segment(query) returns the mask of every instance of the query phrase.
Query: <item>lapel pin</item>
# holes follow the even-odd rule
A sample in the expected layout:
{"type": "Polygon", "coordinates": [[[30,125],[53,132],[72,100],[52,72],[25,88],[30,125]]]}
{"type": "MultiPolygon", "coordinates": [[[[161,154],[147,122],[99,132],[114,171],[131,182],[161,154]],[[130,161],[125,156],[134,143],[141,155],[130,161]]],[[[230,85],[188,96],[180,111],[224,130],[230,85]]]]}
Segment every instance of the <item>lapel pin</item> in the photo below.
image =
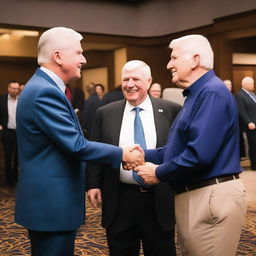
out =
{"type": "Polygon", "coordinates": [[[158,109],[158,112],[163,112],[163,109],[158,109]]]}

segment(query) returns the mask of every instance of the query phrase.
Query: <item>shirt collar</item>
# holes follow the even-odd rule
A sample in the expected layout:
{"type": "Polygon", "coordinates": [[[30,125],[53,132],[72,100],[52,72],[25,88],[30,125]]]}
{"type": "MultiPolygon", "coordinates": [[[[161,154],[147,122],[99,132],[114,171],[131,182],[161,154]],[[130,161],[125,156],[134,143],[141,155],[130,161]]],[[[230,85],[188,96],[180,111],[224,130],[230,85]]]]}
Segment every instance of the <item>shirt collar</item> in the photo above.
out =
{"type": "Polygon", "coordinates": [[[183,95],[184,97],[188,95],[193,95],[197,93],[199,91],[203,89],[203,86],[206,82],[208,80],[214,76],[215,76],[215,72],[212,70],[210,70],[207,72],[193,83],[187,88],[183,91],[183,95]]]}
{"type": "Polygon", "coordinates": [[[132,111],[135,107],[139,107],[144,110],[146,111],[150,111],[151,107],[152,109],[151,101],[148,95],[147,96],[143,102],[137,106],[135,106],[131,105],[127,100],[126,102],[126,106],[128,111],[132,111]]]}
{"type": "Polygon", "coordinates": [[[15,100],[12,98],[11,97],[9,93],[8,94],[8,100],[13,101],[15,101],[19,99],[19,95],[18,94],[15,100]]]}
{"type": "Polygon", "coordinates": [[[250,95],[251,93],[251,92],[243,88],[241,88],[244,92],[250,95]]]}
{"type": "Polygon", "coordinates": [[[52,71],[42,66],[39,68],[48,75],[58,86],[63,93],[65,93],[65,89],[66,87],[64,83],[61,78],[52,71]]]}

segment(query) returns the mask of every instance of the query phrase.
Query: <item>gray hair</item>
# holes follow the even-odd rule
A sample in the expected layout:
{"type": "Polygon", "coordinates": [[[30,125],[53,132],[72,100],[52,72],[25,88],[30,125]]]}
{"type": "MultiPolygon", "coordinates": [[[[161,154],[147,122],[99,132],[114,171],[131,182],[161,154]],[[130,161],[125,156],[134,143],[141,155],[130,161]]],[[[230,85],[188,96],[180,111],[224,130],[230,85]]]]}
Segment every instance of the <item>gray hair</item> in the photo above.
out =
{"type": "Polygon", "coordinates": [[[247,76],[243,78],[241,84],[242,84],[242,88],[243,87],[249,84],[254,84],[254,79],[252,77],[248,76],[247,76]]]}
{"type": "Polygon", "coordinates": [[[198,54],[200,57],[200,61],[199,66],[209,70],[213,68],[213,64],[214,60],[213,51],[209,42],[207,38],[201,35],[200,35],[194,34],[196,35],[189,35],[185,36],[172,40],[169,46],[172,50],[175,46],[180,45],[184,48],[188,55],[193,55],[198,54]]]}
{"type": "Polygon", "coordinates": [[[141,69],[143,72],[143,73],[147,79],[150,78],[151,78],[151,70],[149,66],[144,62],[139,60],[132,60],[128,62],[124,65],[122,69],[122,73],[126,71],[133,71],[137,69],[141,69]]]}
{"type": "Polygon", "coordinates": [[[83,39],[82,35],[72,29],[64,27],[56,27],[48,30],[43,33],[39,39],[38,46],[38,58],[37,60],[39,65],[41,65],[45,63],[49,63],[51,62],[51,58],[54,51],[63,49],[69,46],[72,42],[76,41],[80,41],[83,39]]]}

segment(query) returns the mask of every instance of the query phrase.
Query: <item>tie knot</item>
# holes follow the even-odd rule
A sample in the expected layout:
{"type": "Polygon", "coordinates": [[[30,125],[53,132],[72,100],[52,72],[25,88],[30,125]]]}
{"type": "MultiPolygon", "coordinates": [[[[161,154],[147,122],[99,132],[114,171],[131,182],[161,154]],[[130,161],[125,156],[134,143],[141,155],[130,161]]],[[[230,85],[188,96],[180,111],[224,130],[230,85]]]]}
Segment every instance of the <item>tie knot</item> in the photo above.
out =
{"type": "Polygon", "coordinates": [[[144,110],[142,108],[138,107],[134,107],[133,109],[136,113],[137,114],[142,110],[144,110]]]}

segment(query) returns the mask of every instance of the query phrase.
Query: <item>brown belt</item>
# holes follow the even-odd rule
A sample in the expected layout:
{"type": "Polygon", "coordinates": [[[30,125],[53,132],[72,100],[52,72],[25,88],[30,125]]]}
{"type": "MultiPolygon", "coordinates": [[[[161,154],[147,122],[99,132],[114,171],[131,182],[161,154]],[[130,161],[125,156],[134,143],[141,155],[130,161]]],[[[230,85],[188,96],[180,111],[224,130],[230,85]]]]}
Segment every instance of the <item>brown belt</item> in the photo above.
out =
{"type": "Polygon", "coordinates": [[[232,180],[239,179],[239,174],[232,174],[234,175],[229,175],[220,177],[212,178],[207,180],[201,181],[197,183],[188,185],[181,187],[175,189],[177,195],[178,194],[186,192],[197,189],[207,186],[216,184],[232,180]]]}

